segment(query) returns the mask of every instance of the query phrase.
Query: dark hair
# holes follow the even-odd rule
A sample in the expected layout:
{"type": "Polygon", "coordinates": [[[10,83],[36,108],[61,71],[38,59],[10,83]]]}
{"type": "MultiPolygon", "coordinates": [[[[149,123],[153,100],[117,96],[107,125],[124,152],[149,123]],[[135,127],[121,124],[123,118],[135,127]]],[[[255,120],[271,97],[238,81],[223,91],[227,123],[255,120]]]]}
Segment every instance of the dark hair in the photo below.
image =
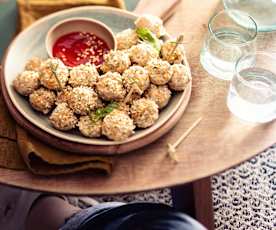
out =
{"type": "Polygon", "coordinates": [[[129,217],[119,226],[117,230],[172,230],[206,230],[203,226],[196,221],[190,217],[182,213],[173,211],[162,210],[160,211],[145,211],[141,212],[129,217]]]}

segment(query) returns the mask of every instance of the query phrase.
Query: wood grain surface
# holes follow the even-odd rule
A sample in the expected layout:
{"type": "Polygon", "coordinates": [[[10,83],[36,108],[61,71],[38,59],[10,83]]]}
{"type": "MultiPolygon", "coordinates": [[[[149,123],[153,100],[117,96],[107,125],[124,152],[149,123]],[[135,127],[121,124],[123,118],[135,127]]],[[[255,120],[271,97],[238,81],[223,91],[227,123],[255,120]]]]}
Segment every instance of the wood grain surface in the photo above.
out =
{"type": "Polygon", "coordinates": [[[229,82],[218,80],[208,75],[199,64],[199,54],[204,36],[206,32],[208,19],[221,5],[220,0],[201,0],[200,4],[193,0],[184,0],[177,12],[167,23],[168,32],[174,35],[181,33],[185,35],[188,59],[191,66],[193,78],[193,87],[191,100],[188,107],[180,121],[168,134],[146,147],[122,156],[118,157],[113,174],[109,176],[99,175],[92,175],[88,172],[69,176],[45,177],[34,176],[27,172],[0,169],[0,182],[32,189],[54,192],[77,194],[109,194],[140,191],[182,184],[217,173],[242,162],[275,143],[276,137],[276,122],[261,125],[257,125],[243,122],[231,115],[226,106],[226,98],[229,82]],[[200,116],[204,117],[200,124],[178,148],[179,163],[175,163],[167,157],[166,148],[167,143],[172,143],[200,116]]]}
{"type": "Polygon", "coordinates": [[[158,1],[158,4],[156,1],[152,0],[140,0],[134,11],[135,13],[140,14],[151,14],[155,15],[159,17],[165,22],[174,14],[181,2],[181,0],[158,1]]]}

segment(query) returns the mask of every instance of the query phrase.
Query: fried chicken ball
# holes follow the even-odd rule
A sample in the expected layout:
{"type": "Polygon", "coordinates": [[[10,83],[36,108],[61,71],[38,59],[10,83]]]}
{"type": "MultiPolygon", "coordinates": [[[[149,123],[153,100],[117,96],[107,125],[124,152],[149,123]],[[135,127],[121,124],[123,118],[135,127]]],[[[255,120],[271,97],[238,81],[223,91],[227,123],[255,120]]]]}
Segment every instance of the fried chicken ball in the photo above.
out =
{"type": "Polygon", "coordinates": [[[163,85],[167,84],[170,80],[172,76],[172,72],[170,64],[166,61],[164,61],[160,59],[153,59],[147,64],[146,69],[147,69],[149,74],[150,80],[153,84],[159,85],[163,85]]]}
{"type": "Polygon", "coordinates": [[[124,86],[127,90],[128,93],[133,87],[133,93],[138,93],[136,94],[142,95],[145,90],[149,87],[150,82],[147,70],[144,68],[140,66],[132,66],[124,72],[122,76],[123,76],[123,80],[124,86]]]}
{"type": "Polygon", "coordinates": [[[133,102],[134,101],[142,98],[143,95],[140,95],[136,93],[134,93],[130,95],[129,99],[126,103],[131,105],[133,102]]]}
{"type": "Polygon", "coordinates": [[[126,114],[123,112],[114,112],[116,113],[111,113],[106,116],[103,120],[102,129],[102,133],[109,139],[117,141],[121,141],[126,139],[132,135],[134,134],[135,125],[133,124],[133,120],[126,114]]]}
{"type": "Polygon", "coordinates": [[[167,85],[158,86],[151,84],[147,91],[146,90],[145,97],[152,100],[158,105],[159,109],[161,109],[165,107],[168,103],[171,97],[171,92],[167,85]]]}
{"type": "Polygon", "coordinates": [[[134,124],[138,126],[140,128],[146,128],[152,126],[157,120],[159,116],[158,106],[154,101],[149,99],[141,98],[141,99],[134,101],[130,109],[131,117],[134,121],[134,124]]]}
{"type": "Polygon", "coordinates": [[[99,95],[102,99],[110,101],[113,100],[117,101],[123,99],[126,93],[126,91],[124,87],[123,86],[123,80],[122,76],[118,73],[114,72],[107,72],[107,73],[99,77],[99,80],[96,86],[97,91],[99,95]]]}
{"type": "Polygon", "coordinates": [[[163,23],[161,19],[155,16],[146,14],[139,17],[138,18],[135,22],[136,28],[146,28],[148,29],[155,34],[158,38],[165,34],[165,29],[163,25],[163,23]]]}
{"type": "Polygon", "coordinates": [[[31,71],[25,70],[27,71],[24,71],[16,77],[14,81],[13,82],[13,86],[17,92],[24,96],[27,96],[34,92],[34,90],[38,89],[39,85],[40,85],[39,78],[39,73],[35,71],[31,71]]]}
{"type": "Polygon", "coordinates": [[[61,103],[59,104],[58,104],[51,114],[49,118],[50,123],[54,126],[53,127],[59,130],[63,131],[67,131],[72,129],[75,128],[76,125],[78,121],[77,117],[74,115],[73,111],[69,108],[67,103],[61,103]]]}
{"type": "Polygon", "coordinates": [[[25,66],[25,70],[34,71],[38,71],[36,72],[40,71],[41,66],[42,62],[42,60],[41,59],[37,57],[33,57],[32,59],[28,60],[28,61],[25,66]]]}
{"type": "Polygon", "coordinates": [[[62,91],[58,91],[57,93],[56,104],[61,103],[67,103],[69,99],[70,95],[71,92],[73,88],[72,87],[67,85],[62,91]]]}
{"type": "Polygon", "coordinates": [[[68,83],[73,87],[82,86],[93,87],[96,83],[98,79],[99,75],[95,66],[90,64],[91,63],[86,63],[72,68],[70,71],[70,75],[68,83]]]}
{"type": "Polygon", "coordinates": [[[43,113],[44,114],[48,114],[55,104],[56,96],[54,92],[47,89],[41,87],[30,94],[29,99],[29,101],[31,105],[34,109],[43,113]]]}
{"type": "Polygon", "coordinates": [[[63,62],[56,58],[51,58],[53,59],[48,59],[41,64],[40,73],[41,73],[40,77],[40,81],[43,86],[51,90],[60,90],[65,87],[66,84],[68,80],[69,74],[69,72],[67,68],[63,63],[63,62]]]}
{"type": "Polygon", "coordinates": [[[190,76],[188,67],[182,64],[175,64],[173,65],[172,66],[172,77],[168,84],[169,84],[170,89],[177,91],[183,91],[186,87],[189,82],[190,82],[191,78],[190,76]]]}
{"type": "Polygon", "coordinates": [[[129,51],[129,54],[131,62],[139,65],[140,66],[145,66],[150,60],[154,58],[158,58],[159,55],[157,51],[150,45],[145,43],[142,43],[131,47],[129,51]]]}
{"type": "Polygon", "coordinates": [[[131,29],[127,29],[122,31],[118,33],[117,33],[116,37],[117,41],[117,49],[120,50],[128,49],[134,45],[136,45],[137,44],[139,40],[138,35],[137,35],[135,30],[131,29]]]}
{"type": "Polygon", "coordinates": [[[67,101],[69,106],[73,111],[74,113],[82,115],[87,115],[89,111],[96,109],[99,103],[98,96],[93,89],[89,87],[80,86],[78,87],[73,88],[67,101]]]}
{"type": "Polygon", "coordinates": [[[104,62],[101,67],[101,70],[105,73],[110,71],[112,72],[116,72],[123,73],[131,64],[128,53],[124,51],[120,50],[117,51],[111,50],[109,53],[104,55],[104,62]]]}
{"type": "Polygon", "coordinates": [[[130,111],[130,106],[127,104],[123,102],[117,102],[117,108],[112,111],[112,113],[121,112],[125,113],[125,114],[129,115],[130,111]]]}
{"type": "Polygon", "coordinates": [[[102,133],[102,120],[93,121],[90,117],[89,115],[85,116],[81,116],[79,121],[77,125],[79,129],[79,130],[82,134],[83,135],[87,137],[100,137],[102,133]]]}
{"type": "Polygon", "coordinates": [[[169,40],[170,41],[166,41],[161,47],[161,55],[163,60],[167,61],[171,64],[178,64],[182,63],[185,57],[185,50],[183,44],[178,44],[177,47],[175,41],[169,40]]]}

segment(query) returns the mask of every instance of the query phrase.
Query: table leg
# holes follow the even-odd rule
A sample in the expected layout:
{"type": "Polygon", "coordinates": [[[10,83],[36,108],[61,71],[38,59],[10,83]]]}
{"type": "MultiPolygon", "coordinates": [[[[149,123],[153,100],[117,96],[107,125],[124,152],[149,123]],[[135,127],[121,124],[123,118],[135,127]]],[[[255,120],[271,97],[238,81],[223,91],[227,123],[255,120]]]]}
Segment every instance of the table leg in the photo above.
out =
{"type": "Polygon", "coordinates": [[[173,206],[178,210],[184,212],[198,220],[201,223],[209,230],[214,230],[214,218],[212,198],[211,180],[210,176],[184,185],[172,188],[173,206]]]}

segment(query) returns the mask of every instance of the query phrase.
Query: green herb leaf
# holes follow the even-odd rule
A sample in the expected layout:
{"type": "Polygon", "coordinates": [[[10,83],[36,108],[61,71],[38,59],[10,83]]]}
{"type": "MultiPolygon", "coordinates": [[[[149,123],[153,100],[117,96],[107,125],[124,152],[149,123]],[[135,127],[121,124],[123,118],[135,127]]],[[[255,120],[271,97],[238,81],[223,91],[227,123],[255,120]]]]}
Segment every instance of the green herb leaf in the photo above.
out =
{"type": "Polygon", "coordinates": [[[156,36],[156,35],[152,33],[149,29],[145,28],[138,28],[137,27],[136,32],[138,36],[142,41],[146,42],[152,46],[153,46],[159,53],[161,49],[161,45],[159,40],[156,36]]]}
{"type": "Polygon", "coordinates": [[[139,82],[139,80],[133,77],[129,77],[128,79],[131,85],[136,84],[140,83],[139,82]]]}
{"type": "Polygon", "coordinates": [[[112,112],[113,110],[113,108],[109,107],[107,109],[106,107],[105,113],[107,114],[112,112]]]}
{"type": "Polygon", "coordinates": [[[118,108],[118,103],[114,102],[110,102],[106,107],[102,108],[98,108],[95,112],[91,112],[89,115],[92,122],[92,123],[96,123],[98,121],[102,119],[107,115],[113,111],[114,109],[118,108]]]}

